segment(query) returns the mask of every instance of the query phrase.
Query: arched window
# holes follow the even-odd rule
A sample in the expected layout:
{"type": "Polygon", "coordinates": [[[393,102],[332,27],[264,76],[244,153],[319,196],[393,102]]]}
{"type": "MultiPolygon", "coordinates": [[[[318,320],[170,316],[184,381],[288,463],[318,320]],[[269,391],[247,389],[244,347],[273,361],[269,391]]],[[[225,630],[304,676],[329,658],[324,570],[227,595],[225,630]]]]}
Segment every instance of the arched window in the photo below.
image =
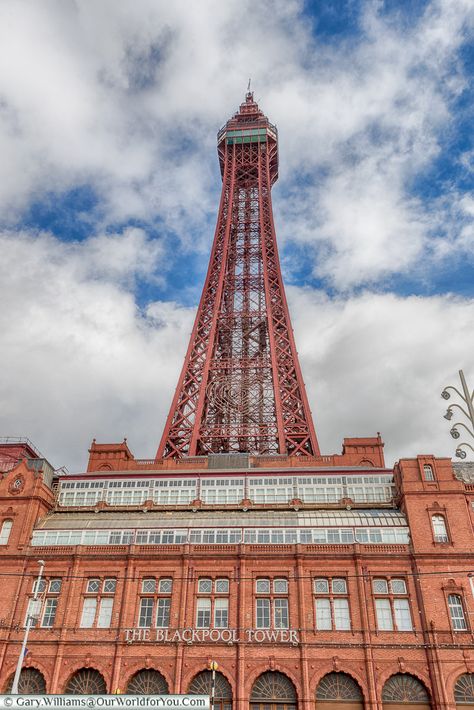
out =
{"type": "Polygon", "coordinates": [[[436,514],[432,516],[432,520],[433,532],[435,542],[442,543],[449,541],[445,519],[443,515],[436,514]]]}
{"type": "Polygon", "coordinates": [[[142,669],[133,675],[128,684],[126,693],[130,694],[145,695],[153,694],[162,695],[169,693],[168,685],[164,677],[157,671],[153,669],[142,669]]]}
{"type": "Polygon", "coordinates": [[[435,479],[433,469],[431,465],[426,463],[423,467],[424,479],[427,481],[434,481],[435,479]]]}
{"type": "Polygon", "coordinates": [[[97,694],[106,694],[107,690],[105,681],[101,673],[95,669],[83,668],[74,673],[68,683],[64,692],[66,694],[94,695],[97,694]]]}
{"type": "Polygon", "coordinates": [[[464,631],[468,629],[467,625],[463,602],[461,596],[456,594],[449,594],[447,599],[452,628],[455,631],[464,631]]]}
{"type": "Polygon", "coordinates": [[[250,706],[251,710],[296,710],[296,693],[293,684],[288,677],[281,673],[269,671],[260,675],[256,680],[253,686],[250,701],[250,706]]]}
{"type": "Polygon", "coordinates": [[[7,545],[10,536],[11,528],[12,530],[13,521],[8,519],[9,520],[4,520],[1,526],[0,533],[0,545],[7,545]]]}
{"type": "Polygon", "coordinates": [[[474,673],[466,673],[461,675],[456,682],[454,689],[454,697],[456,704],[470,705],[474,707],[474,673]]]}
{"type": "MultiPolygon", "coordinates": [[[[20,675],[18,689],[19,694],[24,694],[28,695],[33,694],[46,694],[46,685],[44,677],[41,672],[34,668],[23,668],[20,675]]],[[[6,686],[5,693],[11,693],[14,677],[12,674],[6,686]]]]}
{"type": "MultiPolygon", "coordinates": [[[[216,672],[215,677],[214,710],[232,710],[232,689],[228,681],[222,673],[216,672]]],[[[212,675],[212,671],[203,671],[194,677],[189,686],[188,691],[189,694],[204,695],[211,695],[212,675]]]]}
{"type": "Polygon", "coordinates": [[[383,688],[382,695],[382,699],[384,706],[389,705],[391,710],[395,710],[397,705],[403,705],[407,703],[415,703],[419,705],[425,705],[429,708],[430,704],[428,693],[422,682],[412,675],[403,673],[399,673],[392,676],[387,680],[383,688]]]}
{"type": "Polygon", "coordinates": [[[333,672],[324,676],[319,683],[316,692],[317,705],[318,710],[326,704],[319,701],[338,701],[342,703],[355,703],[362,708],[362,703],[363,699],[360,687],[352,677],[342,672],[333,672]]]}

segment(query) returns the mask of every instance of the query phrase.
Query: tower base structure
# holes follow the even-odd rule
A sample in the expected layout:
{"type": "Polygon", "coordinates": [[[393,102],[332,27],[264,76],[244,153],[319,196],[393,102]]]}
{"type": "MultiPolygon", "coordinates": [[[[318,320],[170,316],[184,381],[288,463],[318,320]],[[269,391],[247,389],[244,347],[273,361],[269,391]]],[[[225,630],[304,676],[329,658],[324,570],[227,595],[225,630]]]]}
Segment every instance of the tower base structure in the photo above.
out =
{"type": "Polygon", "coordinates": [[[296,457],[284,454],[260,455],[232,452],[180,458],[135,459],[125,440],[116,444],[98,444],[94,439],[89,450],[88,472],[107,470],[151,470],[176,471],[190,468],[198,470],[212,469],[216,467],[227,468],[304,468],[334,466],[353,466],[384,467],[383,443],[379,433],[376,437],[360,437],[344,438],[341,454],[296,457]]]}
{"type": "Polygon", "coordinates": [[[134,458],[126,442],[114,444],[91,443],[88,471],[59,476],[31,445],[23,448],[0,480],[0,562],[2,589],[0,632],[0,691],[7,691],[15,669],[40,558],[46,562],[38,621],[30,633],[19,692],[79,693],[207,693],[211,683],[210,661],[217,661],[216,704],[221,710],[280,709],[449,708],[472,705],[474,673],[473,617],[474,609],[470,570],[474,570],[473,539],[474,466],[428,456],[400,460],[393,468],[385,467],[381,437],[363,439],[346,438],[340,455],[300,458],[287,456],[255,457],[244,454],[212,454],[206,457],[144,461],[134,458]]]}

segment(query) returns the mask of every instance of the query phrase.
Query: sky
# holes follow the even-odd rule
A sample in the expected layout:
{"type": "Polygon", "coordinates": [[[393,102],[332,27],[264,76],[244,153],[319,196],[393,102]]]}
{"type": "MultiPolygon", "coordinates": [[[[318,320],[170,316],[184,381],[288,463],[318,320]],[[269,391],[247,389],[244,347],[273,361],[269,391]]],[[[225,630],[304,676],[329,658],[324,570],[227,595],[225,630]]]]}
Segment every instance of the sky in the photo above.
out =
{"type": "Polygon", "coordinates": [[[0,436],[28,436],[54,466],[84,471],[90,441],[117,442],[125,437],[136,458],[154,457],[184,357],[209,258],[221,186],[215,134],[243,101],[249,77],[259,105],[279,131],[280,176],[272,194],[282,267],[301,364],[322,454],[340,453],[343,437],[383,435],[387,465],[421,454],[453,457],[457,443],[450,436],[441,392],[447,384],[458,386],[458,371],[463,368],[471,390],[474,386],[474,164],[472,87],[474,6],[471,0],[263,0],[189,1],[185,0],[1,0],[0,13],[0,436]]]}

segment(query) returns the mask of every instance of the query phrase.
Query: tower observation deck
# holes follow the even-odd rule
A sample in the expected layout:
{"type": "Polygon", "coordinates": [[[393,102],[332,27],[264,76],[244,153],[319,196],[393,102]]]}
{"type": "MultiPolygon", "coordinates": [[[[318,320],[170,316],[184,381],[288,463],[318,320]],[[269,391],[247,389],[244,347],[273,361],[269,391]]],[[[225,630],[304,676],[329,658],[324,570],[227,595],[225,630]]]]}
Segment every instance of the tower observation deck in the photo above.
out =
{"type": "Polygon", "coordinates": [[[271,188],[278,177],[278,133],[254,100],[252,92],[248,92],[239,110],[218,133],[218,152],[223,184],[213,245],[207,274],[187,352],[156,458],[177,458],[215,453],[283,454],[291,456],[319,456],[319,450],[296,350],[280,268],[271,201],[271,188]]]}

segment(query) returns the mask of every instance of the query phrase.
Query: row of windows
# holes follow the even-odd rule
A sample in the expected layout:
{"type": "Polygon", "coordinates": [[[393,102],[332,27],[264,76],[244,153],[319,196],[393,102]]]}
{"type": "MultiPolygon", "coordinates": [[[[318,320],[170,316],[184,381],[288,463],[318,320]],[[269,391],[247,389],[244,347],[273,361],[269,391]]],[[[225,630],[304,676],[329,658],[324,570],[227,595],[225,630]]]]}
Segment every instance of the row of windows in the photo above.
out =
{"type": "MultiPolygon", "coordinates": [[[[264,671],[255,679],[250,692],[250,709],[255,710],[287,710],[298,707],[298,695],[295,686],[289,677],[278,671],[264,671]]],[[[315,689],[316,708],[337,702],[333,707],[363,708],[363,692],[359,684],[352,676],[340,671],[332,671],[322,676],[315,689]]],[[[402,706],[428,709],[432,706],[428,689],[417,677],[405,672],[392,675],[383,684],[379,707],[402,706]]],[[[214,695],[214,710],[233,710],[236,706],[233,689],[227,678],[220,672],[213,673],[207,670],[196,673],[187,687],[187,695],[214,695]]],[[[167,681],[157,669],[141,668],[121,684],[124,692],[130,695],[168,695],[169,689],[167,681]]],[[[94,668],[87,667],[76,670],[70,677],[62,692],[66,694],[83,695],[106,694],[108,689],[104,676],[94,668]]],[[[47,689],[45,676],[33,666],[20,671],[19,694],[45,694],[47,689]]],[[[474,673],[463,673],[456,678],[453,687],[453,699],[456,705],[472,707],[474,700],[474,673]]],[[[2,691],[6,693],[11,692],[13,673],[2,691]]],[[[81,703],[71,701],[68,705],[78,705],[81,703]]],[[[311,702],[307,707],[313,707],[311,702]]]]}
{"type": "Polygon", "coordinates": [[[246,486],[245,479],[148,479],[142,480],[65,481],[60,484],[59,504],[63,506],[72,506],[93,505],[103,500],[112,505],[138,505],[149,499],[158,504],[188,504],[198,498],[209,504],[237,504],[247,498],[257,503],[286,503],[296,498],[306,502],[337,502],[343,498],[349,497],[356,502],[387,502],[393,498],[393,475],[381,476],[344,476],[324,477],[249,479],[246,486]]]}
{"type": "MultiPolygon", "coordinates": [[[[313,580],[315,630],[321,631],[330,630],[345,631],[351,630],[351,619],[347,579],[343,577],[320,577],[313,580]]],[[[410,631],[414,628],[405,578],[373,578],[372,591],[377,627],[379,631],[410,631]]],[[[290,627],[289,608],[289,587],[287,578],[258,578],[255,582],[255,627],[261,629],[286,629],[290,627]]],[[[195,628],[229,628],[229,578],[198,578],[197,586],[195,628]]],[[[143,628],[169,628],[173,585],[173,579],[168,577],[158,579],[147,577],[142,579],[137,624],[143,628]]],[[[117,582],[115,578],[92,578],[87,581],[84,592],[80,624],[81,628],[110,628],[117,582]]],[[[41,579],[38,591],[41,600],[30,599],[25,624],[30,616],[34,618],[33,626],[40,620],[41,627],[50,627],[54,625],[62,583],[61,578],[47,580],[41,579]]],[[[463,631],[468,629],[463,600],[459,594],[447,594],[447,606],[453,630],[463,631]]],[[[32,588],[35,595],[37,582],[32,588]]]]}
{"type": "MultiPolygon", "coordinates": [[[[121,479],[117,480],[105,479],[100,480],[60,481],[61,490],[113,488],[134,488],[139,487],[143,488],[164,487],[209,487],[220,486],[245,487],[245,478],[221,478],[217,477],[200,479],[184,478],[163,478],[157,479],[121,479]]],[[[250,488],[262,486],[266,487],[285,486],[306,486],[363,485],[368,484],[391,485],[393,481],[393,474],[373,475],[367,476],[353,475],[308,476],[263,478],[248,478],[248,484],[250,488]]]]}
{"type": "MultiPolygon", "coordinates": [[[[84,530],[34,531],[32,545],[47,545],[148,544],[181,544],[189,542],[191,544],[235,544],[243,542],[249,544],[350,544],[357,542],[367,544],[376,543],[393,544],[408,544],[408,528],[374,528],[370,529],[358,528],[339,528],[247,529],[236,528],[232,529],[157,530],[84,530]]],[[[431,516],[434,541],[438,543],[450,542],[445,517],[439,514],[431,516]]],[[[12,520],[5,520],[0,530],[0,544],[7,544],[12,526],[12,520]]]]}
{"type": "Polygon", "coordinates": [[[273,528],[247,529],[237,528],[140,530],[39,530],[34,532],[31,544],[35,546],[78,545],[105,545],[152,544],[156,545],[179,544],[240,544],[327,544],[352,544],[356,542],[367,544],[409,544],[409,531],[407,527],[379,528],[353,528],[273,528]]]}

